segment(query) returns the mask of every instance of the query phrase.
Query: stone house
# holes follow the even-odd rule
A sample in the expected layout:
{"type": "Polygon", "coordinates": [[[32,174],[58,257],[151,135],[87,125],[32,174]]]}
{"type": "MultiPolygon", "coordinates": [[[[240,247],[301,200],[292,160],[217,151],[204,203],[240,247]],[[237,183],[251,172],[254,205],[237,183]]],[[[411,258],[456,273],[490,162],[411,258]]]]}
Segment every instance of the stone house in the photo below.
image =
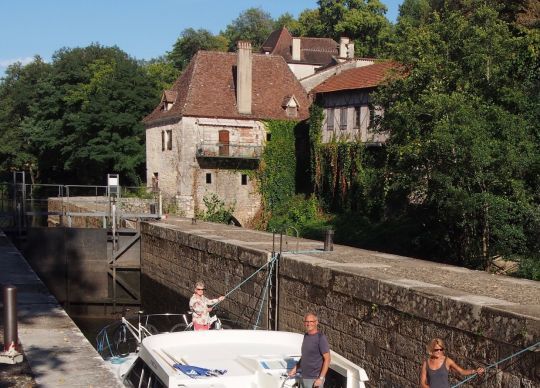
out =
{"type": "Polygon", "coordinates": [[[298,79],[302,79],[315,73],[316,71],[326,67],[335,65],[349,59],[354,58],[354,43],[350,42],[349,38],[342,37],[339,44],[331,38],[293,37],[286,27],[272,32],[261,47],[261,53],[282,56],[298,79]]]}
{"type": "Polygon", "coordinates": [[[239,42],[237,53],[199,51],[170,90],[164,91],[160,104],[143,120],[146,130],[147,182],[153,182],[177,207],[180,213],[188,217],[193,217],[197,210],[204,210],[204,197],[215,195],[227,204],[234,206],[234,216],[239,224],[244,224],[253,217],[260,208],[261,200],[257,190],[257,183],[252,180],[248,170],[257,169],[265,142],[272,140],[263,121],[272,119],[301,121],[308,117],[310,103],[306,93],[281,56],[252,53],[250,42],[239,42]]]}
{"type": "Polygon", "coordinates": [[[310,94],[314,100],[324,108],[324,118],[322,130],[322,141],[341,140],[358,141],[373,145],[381,145],[387,140],[389,133],[376,130],[373,125],[375,116],[383,114],[382,110],[372,105],[370,96],[375,89],[389,78],[396,74],[399,67],[395,62],[386,61],[343,70],[329,77],[323,82],[312,88],[310,94]]]}

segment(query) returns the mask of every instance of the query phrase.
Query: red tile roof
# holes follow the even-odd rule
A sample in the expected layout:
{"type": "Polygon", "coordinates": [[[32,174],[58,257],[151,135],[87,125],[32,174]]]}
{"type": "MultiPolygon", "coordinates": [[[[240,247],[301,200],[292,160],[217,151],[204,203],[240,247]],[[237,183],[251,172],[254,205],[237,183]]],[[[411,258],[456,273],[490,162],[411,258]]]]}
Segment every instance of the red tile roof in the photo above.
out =
{"type": "Polygon", "coordinates": [[[311,93],[322,93],[343,90],[370,88],[376,87],[380,85],[399,71],[400,67],[399,63],[387,61],[373,64],[343,71],[340,73],[331,77],[313,89],[311,93]]]}
{"type": "Polygon", "coordinates": [[[252,115],[239,114],[237,109],[236,88],[236,75],[237,53],[231,53],[204,51],[199,51],[193,58],[188,66],[172,87],[172,91],[177,93],[176,101],[169,111],[161,110],[161,104],[142,120],[146,123],[171,118],[179,118],[183,116],[241,119],[290,119],[282,105],[284,97],[294,95],[299,104],[297,120],[306,119],[309,115],[309,107],[310,103],[306,93],[282,57],[278,56],[261,54],[253,54],[252,61],[252,115]]]}
{"type": "Polygon", "coordinates": [[[292,42],[293,38],[287,28],[283,27],[282,29],[273,31],[261,47],[261,52],[267,52],[271,54],[281,56],[285,59],[287,63],[299,63],[317,65],[325,65],[331,62],[334,56],[338,56],[338,43],[329,38],[322,38],[300,37],[300,60],[295,62],[292,58],[292,42]]]}

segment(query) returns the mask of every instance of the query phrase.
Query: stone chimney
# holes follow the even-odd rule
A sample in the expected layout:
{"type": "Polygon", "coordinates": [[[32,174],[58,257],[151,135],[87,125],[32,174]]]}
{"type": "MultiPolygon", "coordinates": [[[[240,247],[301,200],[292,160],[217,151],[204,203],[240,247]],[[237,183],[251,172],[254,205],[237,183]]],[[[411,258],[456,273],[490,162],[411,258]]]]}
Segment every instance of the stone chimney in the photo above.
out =
{"type": "Polygon", "coordinates": [[[252,50],[251,43],[246,41],[239,41],[237,45],[238,46],[237,57],[237,83],[236,87],[237,91],[237,106],[239,114],[251,114],[252,102],[252,50]]]}
{"type": "Polygon", "coordinates": [[[350,41],[349,38],[345,37],[341,37],[340,39],[339,56],[341,58],[347,58],[347,45],[348,45],[350,41]]]}
{"type": "Polygon", "coordinates": [[[300,61],[300,57],[301,57],[300,53],[301,43],[301,39],[297,37],[293,37],[292,40],[292,60],[296,61],[300,61]]]}
{"type": "Polygon", "coordinates": [[[354,42],[352,42],[347,45],[347,59],[354,59],[355,51],[354,46],[354,42]]]}

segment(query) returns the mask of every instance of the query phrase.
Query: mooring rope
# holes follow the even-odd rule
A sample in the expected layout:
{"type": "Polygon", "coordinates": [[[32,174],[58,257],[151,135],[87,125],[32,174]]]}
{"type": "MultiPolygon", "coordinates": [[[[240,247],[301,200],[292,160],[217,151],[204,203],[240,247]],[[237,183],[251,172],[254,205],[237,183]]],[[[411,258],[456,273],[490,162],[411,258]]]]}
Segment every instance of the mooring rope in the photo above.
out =
{"type": "MultiPolygon", "coordinates": [[[[523,353],[534,349],[540,346],[540,342],[537,342],[537,343],[521,350],[492,364],[489,365],[484,368],[486,372],[489,368],[493,368],[502,363],[508,360],[518,356],[523,353]]],[[[476,373],[469,376],[465,379],[457,384],[452,386],[451,388],[455,388],[460,386],[472,379],[477,377],[479,375],[476,373]]]]}
{"type": "Polygon", "coordinates": [[[262,311],[264,304],[265,298],[266,300],[268,290],[271,284],[271,279],[275,263],[275,262],[274,258],[271,262],[266,281],[266,283],[260,303],[260,307],[258,313],[257,319],[253,327],[253,331],[254,329],[255,331],[258,326],[262,312],[262,311]]]}
{"type": "MultiPolygon", "coordinates": [[[[262,266],[235,287],[224,295],[224,298],[226,298],[231,294],[241,287],[244,284],[248,281],[254,276],[266,267],[271,264],[273,265],[273,263],[277,260],[278,256],[279,255],[276,255],[269,261],[262,266]]],[[[222,301],[218,301],[213,305],[211,306],[213,307],[217,306],[222,301]]]]}

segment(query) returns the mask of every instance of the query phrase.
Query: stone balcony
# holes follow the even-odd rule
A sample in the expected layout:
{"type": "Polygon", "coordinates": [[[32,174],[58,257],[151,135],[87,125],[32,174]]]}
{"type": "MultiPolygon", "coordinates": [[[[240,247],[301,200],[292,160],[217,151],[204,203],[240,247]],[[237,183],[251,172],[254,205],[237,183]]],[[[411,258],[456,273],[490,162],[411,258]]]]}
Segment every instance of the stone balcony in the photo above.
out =
{"type": "Polygon", "coordinates": [[[202,142],[197,145],[196,150],[196,158],[225,158],[257,160],[257,161],[261,158],[263,147],[258,145],[236,143],[214,143],[202,142]]]}

